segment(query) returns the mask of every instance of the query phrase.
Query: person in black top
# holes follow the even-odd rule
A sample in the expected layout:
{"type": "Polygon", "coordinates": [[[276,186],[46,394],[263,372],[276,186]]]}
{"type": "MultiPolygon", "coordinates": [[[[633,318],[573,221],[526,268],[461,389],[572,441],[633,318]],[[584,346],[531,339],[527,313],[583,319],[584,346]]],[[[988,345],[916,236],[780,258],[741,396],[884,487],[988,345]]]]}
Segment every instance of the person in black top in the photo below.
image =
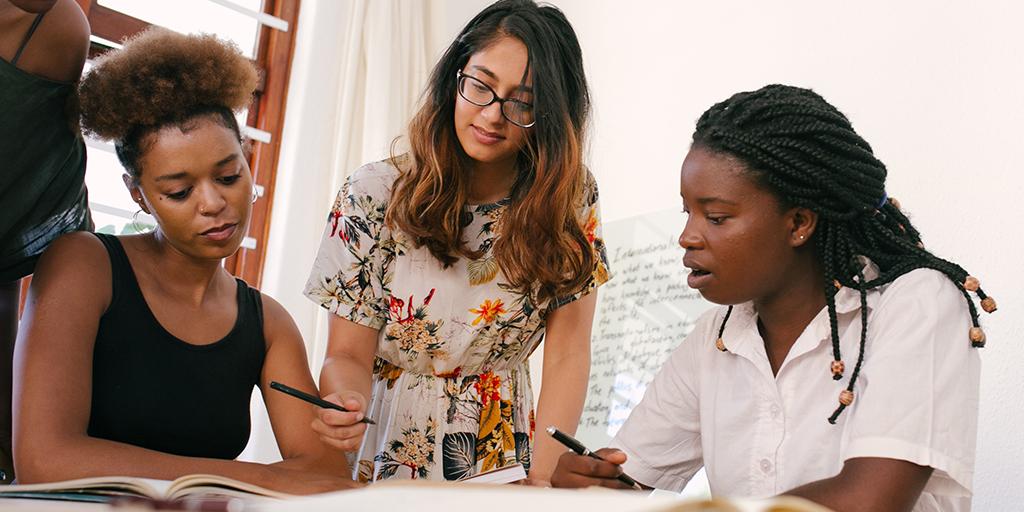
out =
{"type": "Polygon", "coordinates": [[[127,171],[123,179],[135,202],[158,222],[151,233],[121,237],[76,233],[60,237],[41,257],[30,289],[15,357],[15,392],[14,461],[20,483],[44,482],[110,474],[166,479],[193,473],[218,474],[289,493],[313,493],[355,486],[345,475],[345,458],[322,443],[309,427],[316,414],[313,406],[268,389],[273,379],[316,394],[299,331],[283,307],[229,274],[221,263],[238,249],[247,230],[253,199],[253,182],[232,110],[247,105],[258,78],[250,62],[232,45],[210,36],[189,36],[152,28],[101,59],[80,85],[83,128],[96,136],[114,140],[118,157],[127,171]],[[250,436],[249,402],[254,385],[262,391],[284,461],[268,465],[235,461],[250,436]]]}
{"type": "Polygon", "coordinates": [[[74,111],[75,91],[87,56],[90,29],[84,13],[74,0],[0,0],[0,363],[0,483],[9,482],[14,477],[11,453],[11,395],[13,347],[17,333],[20,292],[23,277],[31,274],[39,256],[51,242],[68,232],[92,229],[85,182],[86,152],[74,111]]]}

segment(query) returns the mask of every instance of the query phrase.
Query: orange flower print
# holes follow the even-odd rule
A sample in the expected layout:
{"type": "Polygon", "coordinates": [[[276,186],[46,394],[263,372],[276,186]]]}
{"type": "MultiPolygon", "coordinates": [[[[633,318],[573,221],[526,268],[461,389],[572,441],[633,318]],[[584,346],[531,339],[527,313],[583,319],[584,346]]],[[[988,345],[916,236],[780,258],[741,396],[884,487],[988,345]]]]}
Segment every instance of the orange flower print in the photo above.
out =
{"type": "Polygon", "coordinates": [[[462,371],[461,367],[457,367],[453,370],[448,372],[434,373],[435,377],[447,379],[456,379],[460,377],[462,371]]]}
{"type": "Polygon", "coordinates": [[[486,408],[491,401],[500,401],[500,388],[501,382],[499,376],[491,372],[487,372],[479,375],[479,380],[473,385],[479,395],[482,406],[486,408]]]}
{"type": "Polygon", "coordinates": [[[591,209],[589,213],[589,217],[584,226],[583,230],[586,237],[589,243],[593,244],[596,238],[596,230],[598,226],[598,222],[597,218],[593,209],[591,209]]]}
{"type": "Polygon", "coordinates": [[[475,326],[483,321],[487,324],[491,323],[500,315],[507,312],[504,308],[503,300],[499,299],[493,302],[487,298],[477,309],[471,309],[468,311],[479,316],[471,324],[475,326]]]}
{"type": "Polygon", "coordinates": [[[531,408],[528,416],[529,420],[529,432],[528,434],[531,441],[534,439],[535,427],[535,411],[531,408]]]}

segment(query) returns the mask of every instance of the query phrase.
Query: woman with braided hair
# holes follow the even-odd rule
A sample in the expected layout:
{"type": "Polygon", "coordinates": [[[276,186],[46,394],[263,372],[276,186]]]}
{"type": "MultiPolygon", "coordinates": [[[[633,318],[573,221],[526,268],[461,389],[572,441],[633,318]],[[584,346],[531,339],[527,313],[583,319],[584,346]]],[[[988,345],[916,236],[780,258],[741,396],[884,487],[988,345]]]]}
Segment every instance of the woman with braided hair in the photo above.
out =
{"type": "Polygon", "coordinates": [[[42,255],[30,288],[15,356],[15,394],[14,459],[20,483],[45,482],[113,474],[170,480],[191,473],[213,473],[294,494],[321,492],[349,487],[344,460],[308,429],[315,416],[314,407],[269,390],[270,381],[277,380],[316,393],[299,332],[283,306],[226,272],[222,260],[238,250],[248,225],[253,199],[252,178],[233,111],[248,105],[257,81],[256,69],[234,46],[209,35],[190,36],[152,28],[102,57],[80,85],[83,128],[98,137],[113,140],[130,197],[158,224],[152,232],[127,237],[77,232],[60,237],[42,255]],[[249,442],[251,396],[255,387],[261,389],[284,461],[265,465],[234,460],[249,442]]]}
{"type": "Polygon", "coordinates": [[[762,498],[783,493],[802,496],[841,511],[969,510],[976,438],[980,362],[976,349],[985,341],[971,293],[980,297],[983,310],[995,311],[995,302],[963,268],[929,253],[911,222],[885,190],[886,169],[843,114],[811,90],[772,84],[756,91],[739,93],[707,110],[700,118],[681,172],[681,194],[688,219],[678,242],[686,251],[683,263],[691,270],[687,283],[710,301],[724,305],[701,316],[693,332],[674,352],[609,447],[599,452],[607,462],[565,454],[551,481],[558,486],[623,485],[614,477],[623,470],[650,487],[680,490],[699,468],[705,467],[713,494],[762,498]]]}

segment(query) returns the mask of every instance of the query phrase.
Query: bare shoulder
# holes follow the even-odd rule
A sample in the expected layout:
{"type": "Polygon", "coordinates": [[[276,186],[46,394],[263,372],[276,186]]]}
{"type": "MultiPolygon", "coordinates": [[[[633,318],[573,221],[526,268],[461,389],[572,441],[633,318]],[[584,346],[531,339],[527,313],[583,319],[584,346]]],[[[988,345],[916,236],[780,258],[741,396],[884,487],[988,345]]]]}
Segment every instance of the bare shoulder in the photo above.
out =
{"type": "Polygon", "coordinates": [[[53,80],[65,82],[77,82],[80,77],[88,54],[90,33],[90,28],[87,18],[75,0],[58,0],[53,7],[46,15],[36,32],[32,37],[25,51],[24,67],[26,71],[53,80]]]}
{"type": "Polygon", "coordinates": [[[75,52],[84,54],[88,52],[91,29],[87,17],[75,0],[58,0],[45,18],[49,25],[47,32],[48,40],[65,48],[70,52],[75,52]]]}
{"type": "Polygon", "coordinates": [[[109,304],[111,293],[111,268],[109,256],[101,241],[93,234],[86,232],[74,232],[62,236],[52,243],[38,260],[32,280],[32,288],[38,293],[58,292],[63,296],[73,296],[77,300],[86,299],[90,302],[101,304],[104,308],[109,304]]]}
{"type": "Polygon", "coordinates": [[[87,266],[97,271],[96,266],[106,266],[109,272],[109,259],[108,254],[102,242],[92,233],[80,231],[66,234],[60,237],[51,244],[43,254],[40,260],[40,265],[47,265],[62,268],[69,266],[80,268],[87,266]]]}
{"type": "Polygon", "coordinates": [[[286,343],[295,343],[302,344],[302,339],[297,326],[288,311],[275,299],[268,295],[261,292],[261,298],[263,306],[264,326],[264,332],[268,349],[275,343],[281,342],[286,343]]]}

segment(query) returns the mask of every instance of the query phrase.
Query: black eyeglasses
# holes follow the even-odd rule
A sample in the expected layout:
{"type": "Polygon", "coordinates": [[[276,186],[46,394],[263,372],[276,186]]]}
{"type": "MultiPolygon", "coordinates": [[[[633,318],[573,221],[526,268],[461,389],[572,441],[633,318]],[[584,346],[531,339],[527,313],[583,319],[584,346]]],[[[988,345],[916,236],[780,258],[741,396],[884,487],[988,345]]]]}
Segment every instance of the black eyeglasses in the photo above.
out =
{"type": "Polygon", "coordinates": [[[536,123],[533,104],[512,98],[500,98],[491,87],[473,76],[466,75],[460,69],[457,73],[457,88],[460,95],[472,104],[482,107],[488,106],[497,101],[500,105],[501,113],[508,121],[517,126],[525,128],[531,127],[536,123]]]}

